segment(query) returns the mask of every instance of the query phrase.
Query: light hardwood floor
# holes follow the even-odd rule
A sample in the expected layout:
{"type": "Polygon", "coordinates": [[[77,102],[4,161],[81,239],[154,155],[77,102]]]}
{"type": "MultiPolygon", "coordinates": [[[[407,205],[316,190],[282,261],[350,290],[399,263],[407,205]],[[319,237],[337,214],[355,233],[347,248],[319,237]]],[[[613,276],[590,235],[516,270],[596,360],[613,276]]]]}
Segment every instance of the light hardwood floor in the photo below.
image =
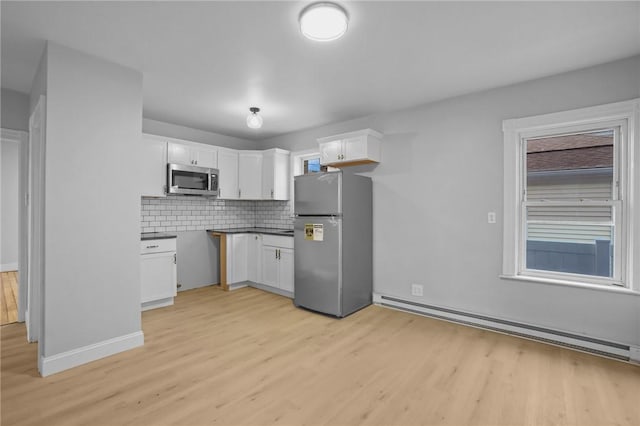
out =
{"type": "Polygon", "coordinates": [[[17,296],[18,292],[17,285],[18,278],[17,275],[17,271],[1,272],[0,275],[1,282],[0,305],[0,325],[12,323],[17,321],[17,296]]]}
{"type": "Polygon", "coordinates": [[[225,293],[215,286],[179,293],[174,306],[142,313],[145,346],[42,379],[36,372],[36,344],[26,344],[24,324],[2,326],[1,425],[267,425],[365,424],[380,425],[640,425],[640,367],[548,345],[373,306],[340,321],[294,308],[289,299],[250,288],[225,293]]]}

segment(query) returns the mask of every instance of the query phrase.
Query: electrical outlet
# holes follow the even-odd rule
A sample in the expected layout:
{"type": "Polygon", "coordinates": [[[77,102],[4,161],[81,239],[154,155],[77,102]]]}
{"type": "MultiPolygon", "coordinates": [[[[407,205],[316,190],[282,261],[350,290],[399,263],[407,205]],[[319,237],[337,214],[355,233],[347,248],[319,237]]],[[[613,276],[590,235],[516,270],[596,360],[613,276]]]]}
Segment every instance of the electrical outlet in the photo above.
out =
{"type": "Polygon", "coordinates": [[[416,284],[412,284],[411,287],[411,294],[414,296],[423,296],[423,285],[416,284]]]}
{"type": "Polygon", "coordinates": [[[488,212],[488,217],[487,215],[488,223],[491,224],[495,224],[496,222],[496,213],[494,212],[488,212]]]}

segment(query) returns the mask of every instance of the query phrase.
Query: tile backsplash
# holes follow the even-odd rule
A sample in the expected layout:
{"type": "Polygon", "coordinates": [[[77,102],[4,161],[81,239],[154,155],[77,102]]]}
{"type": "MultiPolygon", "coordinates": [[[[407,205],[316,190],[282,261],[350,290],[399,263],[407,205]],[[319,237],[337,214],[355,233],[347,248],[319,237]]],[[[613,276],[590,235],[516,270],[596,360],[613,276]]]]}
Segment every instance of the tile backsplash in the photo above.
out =
{"type": "Polygon", "coordinates": [[[292,229],[293,221],[289,201],[261,201],[225,200],[179,196],[168,196],[164,198],[152,198],[142,197],[141,204],[141,232],[162,232],[193,231],[214,228],[231,228],[254,227],[281,228],[292,229]]]}

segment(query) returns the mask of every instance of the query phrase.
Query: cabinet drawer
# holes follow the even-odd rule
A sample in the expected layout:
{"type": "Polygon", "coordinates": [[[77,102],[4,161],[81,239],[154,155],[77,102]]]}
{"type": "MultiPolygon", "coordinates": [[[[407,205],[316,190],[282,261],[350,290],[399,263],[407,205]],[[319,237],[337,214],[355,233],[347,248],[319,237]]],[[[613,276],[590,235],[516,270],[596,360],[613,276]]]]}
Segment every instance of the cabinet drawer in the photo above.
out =
{"type": "Polygon", "coordinates": [[[176,251],[176,238],[172,238],[168,239],[164,239],[146,240],[142,241],[140,246],[141,250],[141,254],[145,254],[163,252],[172,252],[176,251]]]}
{"type": "Polygon", "coordinates": [[[263,245],[270,246],[274,246],[284,248],[294,248],[294,238],[286,236],[279,236],[267,234],[263,234],[263,245]]]}

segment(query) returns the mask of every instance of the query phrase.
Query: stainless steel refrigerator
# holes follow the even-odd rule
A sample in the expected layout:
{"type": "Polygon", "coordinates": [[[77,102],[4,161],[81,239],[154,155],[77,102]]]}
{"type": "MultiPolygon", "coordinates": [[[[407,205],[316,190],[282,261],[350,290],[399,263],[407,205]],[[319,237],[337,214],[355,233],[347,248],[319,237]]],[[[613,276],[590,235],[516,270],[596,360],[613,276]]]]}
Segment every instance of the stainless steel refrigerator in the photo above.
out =
{"type": "Polygon", "coordinates": [[[294,183],[295,214],[294,235],[294,266],[295,274],[294,305],[338,317],[344,317],[370,304],[372,299],[372,183],[370,178],[337,171],[296,176],[294,183]]]}

